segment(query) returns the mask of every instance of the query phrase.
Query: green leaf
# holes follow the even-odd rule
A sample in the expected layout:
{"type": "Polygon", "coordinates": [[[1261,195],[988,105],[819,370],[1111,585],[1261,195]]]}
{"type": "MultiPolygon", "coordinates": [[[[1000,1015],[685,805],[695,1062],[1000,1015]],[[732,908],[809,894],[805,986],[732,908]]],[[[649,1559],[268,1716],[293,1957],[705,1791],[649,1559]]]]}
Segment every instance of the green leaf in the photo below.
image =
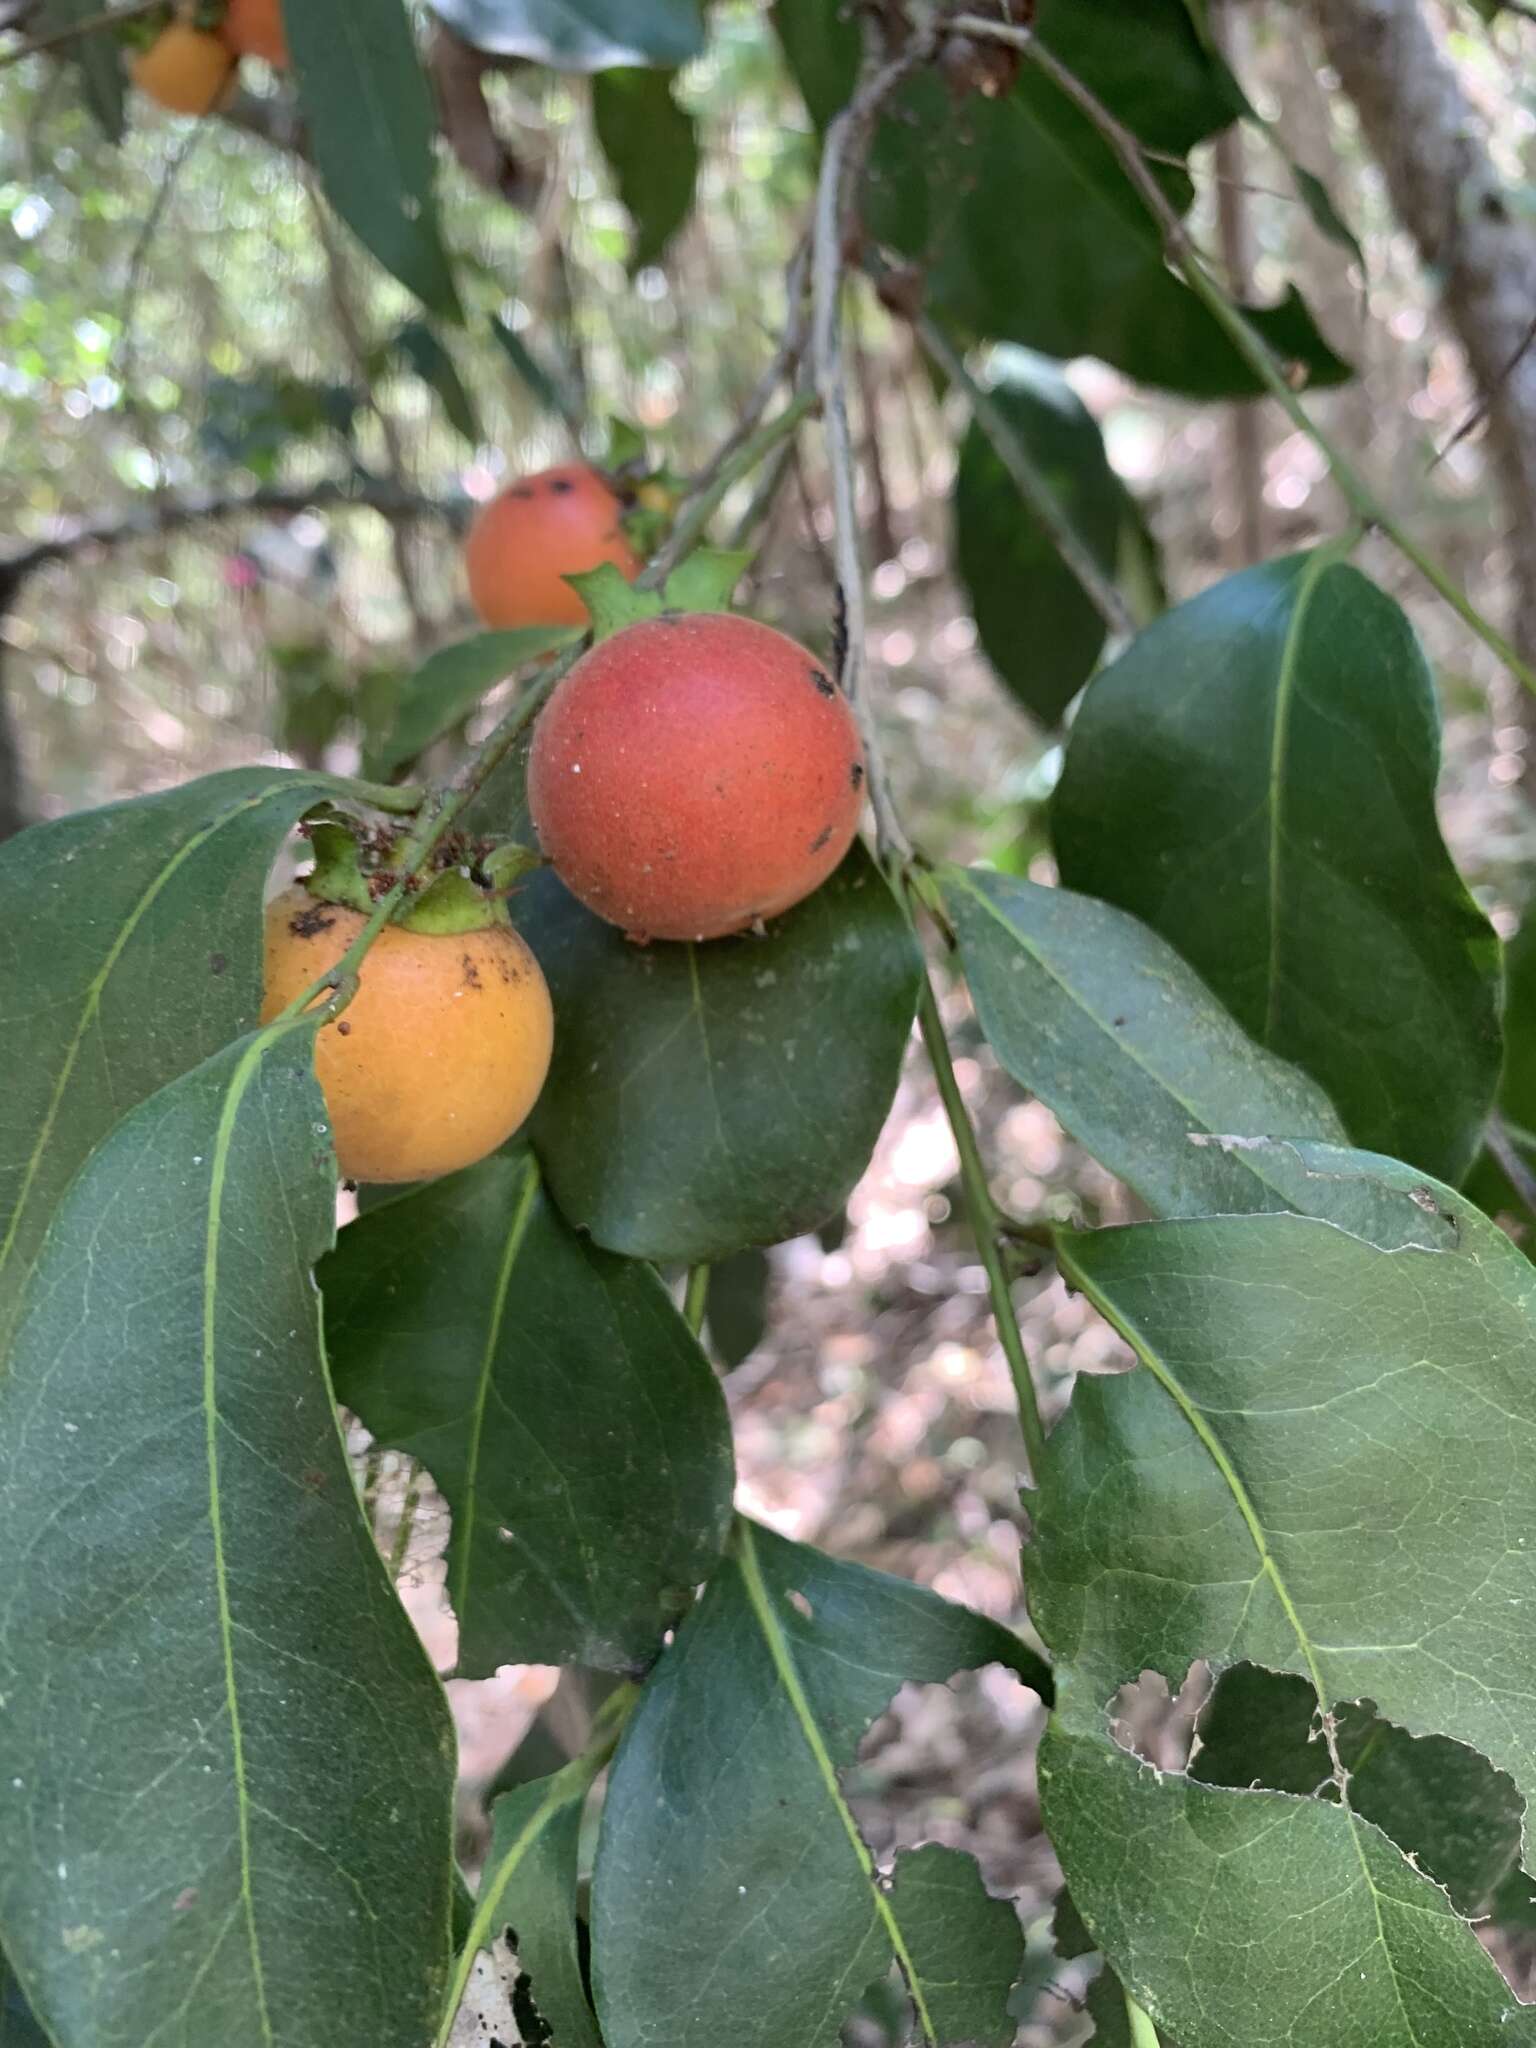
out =
{"type": "Polygon", "coordinates": [[[839,1782],[868,1726],[904,1681],[939,1682],[960,1669],[1000,1661],[1042,1691],[1049,1674],[1007,1630],[909,1583],[829,1558],[739,1519],[730,1552],[646,1686],[611,1771],[593,1883],[593,1948],[596,2001],[607,2048],[775,2048],[832,2041],[839,2021],[896,1956],[931,2019],[918,2030],[922,2041],[1011,2041],[1005,1994],[1023,1947],[1014,1924],[1010,1967],[1001,1964],[1000,1915],[977,1884],[962,1898],[950,1863],[920,1862],[911,1884],[881,1885],[839,1782]]]}
{"type": "Polygon", "coordinates": [[[1265,564],[1229,578],[1155,622],[1090,686],[1075,722],[1052,816],[1063,882],[1137,914],[1179,950],[1258,1043],[1303,1067],[1324,1087],[1356,1141],[1455,1181],[1477,1147],[1498,1074],[1498,941],[1450,862],[1434,813],[1440,738],[1432,678],[1410,625],[1396,604],[1326,550],[1265,564]]]}
{"type": "Polygon", "coordinates": [[[577,1934],[578,1852],[584,1806],[597,1772],[594,1764],[583,1757],[552,1776],[522,1785],[496,1799],[492,1812],[492,1838],[476,1902],[475,1917],[459,1970],[461,1991],[474,1951],[506,1932],[524,1977],[514,1992],[514,2007],[519,2013],[530,2002],[546,2032],[521,2028],[525,2040],[552,2040],[561,2048],[603,2048],[581,1974],[577,1934]]]}
{"type": "Polygon", "coordinates": [[[920,957],[910,925],[868,854],[857,845],[827,884],[755,937],[638,946],[579,906],[547,870],[532,879],[517,901],[517,921],[549,980],[559,1025],[551,1073],[529,1127],[552,1191],[567,1217],[612,1250],[657,1260],[702,1261],[811,1230],[838,1210],[862,1173],[891,1104],[914,1014],[920,957]]]}
{"type": "Polygon", "coordinates": [[[8,1018],[5,1109],[0,1121],[0,1354],[54,1208],[79,1165],[130,1108],[255,1024],[262,994],[262,886],[279,848],[301,814],[324,796],[345,797],[354,786],[328,776],[253,767],[214,775],[169,791],[36,826],[0,846],[0,985],[21,997],[8,1018]]]}
{"type": "Polygon", "coordinates": [[[85,1165],[56,1214],[0,1384],[0,1555],[27,1562],[10,1580],[0,1642],[0,1927],[45,2026],[65,2048],[334,2042],[339,2011],[369,2043],[421,2048],[442,1997],[448,1961],[454,1737],[442,1693],[361,1519],[327,1384],[311,1265],[333,1238],[335,1166],[313,1062],[314,1019],[299,1019],[237,1042],[132,1109],[85,1165]]]}
{"type": "Polygon", "coordinates": [[[1202,1135],[1247,1137],[1277,1134],[1344,1142],[1344,1132],[1322,1092],[1303,1075],[1254,1044],[1172,948],[1132,917],[1087,897],[980,870],[944,869],[940,876],[944,905],[958,935],[960,960],[986,1037],[1009,1074],[1048,1106],[1072,1135],[1162,1216],[1237,1213],[1295,1207],[1284,1187],[1292,1152],[1197,1144],[1202,1135]]]}
{"type": "Polygon", "coordinates": [[[310,150],[328,198],[340,216],[385,269],[434,312],[451,321],[463,318],[439,232],[433,188],[436,117],[430,90],[421,68],[403,0],[348,0],[344,6],[287,6],[284,15],[310,150]]]}
{"type": "Polygon", "coordinates": [[[561,71],[595,72],[616,66],[645,65],[675,67],[702,53],[704,38],[699,0],[432,0],[435,11],[474,47],[502,56],[520,56],[561,71]]]}
{"type": "MultiPolygon", "coordinates": [[[[1357,1814],[1380,1827],[1427,1875],[1446,1888],[1457,1911],[1469,1919],[1489,1914],[1499,1887],[1519,1865],[1523,1803],[1510,1780],[1470,1749],[1439,1736],[1414,1737],[1371,1714],[1368,1704],[1349,1703],[1337,1712],[1334,1740],[1339,1759],[1349,1774],[1350,1805],[1357,1814]]],[[[1255,1784],[1304,1796],[1336,1797],[1331,1761],[1317,1722],[1317,1698],[1308,1680],[1243,1664],[1224,1671],[1200,1720],[1200,1744],[1190,1774],[1204,1783],[1242,1788],[1255,1784]]]]}
{"type": "Polygon", "coordinates": [[[556,372],[539,359],[516,331],[494,314],[490,321],[491,334],[499,344],[518,378],[545,411],[563,417],[564,405],[556,372]]]}
{"type": "Polygon", "coordinates": [[[575,643],[582,637],[579,628],[527,627],[479,633],[434,651],[398,689],[391,730],[370,765],[379,775],[391,775],[468,716],[488,691],[535,660],[575,643]]]}
{"type": "MultiPolygon", "coordinates": [[[[897,94],[876,138],[864,211],[876,238],[924,268],[930,308],[960,329],[1064,358],[1091,353],[1143,381],[1208,399],[1258,391],[1252,369],[1201,302],[1168,270],[1160,232],[1094,126],[1026,61],[1011,92],[993,100],[968,97],[960,120],[944,82],[930,70],[897,94]]],[[[1149,146],[1178,156],[1231,120],[1244,104],[1225,66],[1202,46],[1179,0],[1101,0],[1090,10],[1066,0],[1041,0],[1039,37],[1149,146]]],[[[776,0],[774,19],[794,73],[817,120],[825,121],[849,96],[858,41],[855,24],[835,25],[823,0],[776,0]]],[[[1346,373],[1294,293],[1250,315],[1274,348],[1320,383],[1338,382],[1346,373]]],[[[1175,205],[1187,206],[1191,188],[1180,172],[1165,180],[1175,205]]]]}
{"type": "Polygon", "coordinates": [[[37,2023],[4,1954],[0,1951],[0,2048],[50,2048],[47,2038],[37,2023]]]}
{"type": "Polygon", "coordinates": [[[711,1352],[725,1370],[735,1370],[757,1347],[767,1330],[766,1297],[771,1271],[767,1253],[753,1246],[711,1266],[706,1300],[705,1323],[711,1352]]]}
{"type": "Polygon", "coordinates": [[[636,587],[613,562],[606,562],[593,569],[563,577],[575,590],[588,610],[594,642],[603,640],[633,624],[658,615],[666,607],[662,596],[655,591],[636,587]]]}
{"type": "MultiPolygon", "coordinates": [[[[109,28],[70,38],[60,53],[77,69],[85,103],[100,132],[110,144],[121,144],[126,132],[125,104],[126,80],[121,46],[109,28]]],[[[93,0],[47,0],[36,16],[34,27],[39,34],[59,32],[100,14],[101,10],[93,0]]]]}
{"type": "Polygon", "coordinates": [[[889,1896],[895,1921],[904,1931],[915,1980],[921,1987],[928,2034],[939,2042],[960,2042],[980,2048],[1011,2048],[1017,2028],[1009,2009],[1009,1994],[1020,1973],[1024,1946],[1017,1914],[1008,1900],[988,1896],[973,1856],[935,1843],[897,1855],[889,1896]]]}
{"type": "Polygon", "coordinates": [[[322,1270],[327,1336],[338,1399],[358,1412],[378,1440],[421,1459],[446,1497],[452,1517],[447,1587],[459,1625],[459,1674],[483,1678],[509,1662],[577,1663],[618,1671],[643,1670],[717,1557],[728,1527],[734,1471],[725,1406],[714,1374],[653,1270],[598,1250],[566,1225],[542,1192],[533,1159],[520,1149],[375,1208],[348,1228],[322,1270]]]}
{"type": "Polygon", "coordinates": [[[667,578],[663,592],[666,608],[687,612],[720,612],[728,610],[736,587],[754,557],[751,549],[721,550],[701,547],[693,550],[667,578]]]}
{"type": "MultiPolygon", "coordinates": [[[[971,602],[983,651],[1008,689],[1042,724],[1054,725],[1093,671],[1106,636],[1105,623],[1045,531],[1027,509],[985,431],[973,420],[962,444],[954,492],[956,561],[971,602]]],[[[1054,363],[1011,349],[1001,362],[992,395],[1078,536],[1112,580],[1116,572],[1126,494],[1108,464],[1098,426],[1054,363]]]]}
{"type": "Polygon", "coordinates": [[[465,440],[475,444],[482,439],[482,432],[473,400],[463,383],[452,356],[424,321],[414,320],[404,324],[392,339],[389,352],[399,355],[438,396],[450,423],[465,440]]]}
{"type": "Polygon", "coordinates": [[[699,166],[699,151],[693,118],[674,99],[671,76],[653,69],[604,69],[593,79],[592,104],[596,135],[615,177],[619,197],[634,224],[629,266],[631,273],[659,261],[668,243],[686,220],[693,205],[699,166]]]}
{"type": "Polygon", "coordinates": [[[1155,2018],[1189,2048],[1238,2039],[1429,2044],[1536,2038],[1536,2012],[1516,2009],[1469,1928],[1360,1813],[1275,1792],[1219,1789],[1149,1770],[1112,1741],[1106,1715],[1120,1684],[1149,1669],[1177,1682],[1197,1657],[1301,1674],[1319,1712],[1365,1697],[1404,1735],[1449,1738],[1486,1758],[1528,1800],[1536,1779],[1528,1634],[1517,1616],[1536,1599],[1536,1556],[1520,1537],[1536,1507],[1536,1400],[1528,1365],[1536,1339],[1536,1274],[1497,1229],[1454,1195],[1384,1161],[1312,1149],[1305,1169],[1318,1192],[1337,1187],[1357,1229],[1371,1220],[1362,1197],[1375,1191],[1379,1243],[1312,1217],[1269,1215],[1160,1223],[1061,1238],[1062,1272],[1135,1344],[1144,1368],[1113,1379],[1082,1378],[1049,1444],[1027,1564],[1033,1618],[1060,1661],[1060,1707],[1041,1754],[1042,1801],[1074,1900],[1102,1949],[1155,2018]],[[1440,1231],[1440,1250],[1405,1241],[1398,1198],[1440,1231]],[[1208,1991],[1224,1987],[1216,2025],[1208,1991]]]}
{"type": "MultiPolygon", "coordinates": [[[[1517,1151],[1536,1172],[1536,917],[1528,912],[1518,932],[1504,950],[1505,980],[1502,1020],[1504,1055],[1496,1108],[1517,1151]]],[[[1534,1248],[1530,1229],[1536,1217],[1494,1157],[1485,1150],[1466,1182],[1467,1192],[1489,1215],[1506,1212],[1524,1223],[1526,1233],[1522,1241],[1528,1253],[1534,1248]]]]}

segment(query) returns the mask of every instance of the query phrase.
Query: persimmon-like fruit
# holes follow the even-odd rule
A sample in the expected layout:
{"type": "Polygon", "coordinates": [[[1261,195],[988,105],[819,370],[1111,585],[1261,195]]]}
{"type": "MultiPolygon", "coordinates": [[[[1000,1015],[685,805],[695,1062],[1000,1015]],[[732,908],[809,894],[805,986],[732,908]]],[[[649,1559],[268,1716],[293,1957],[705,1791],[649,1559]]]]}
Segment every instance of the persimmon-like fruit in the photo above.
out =
{"type": "Polygon", "coordinates": [[[232,52],[218,36],[178,22],[167,26],[148,47],[133,58],[130,67],[133,81],[147,96],[169,110],[188,115],[205,115],[219,105],[232,85],[236,61],[232,52]]]}
{"type": "MultiPolygon", "coordinates": [[[[505,923],[494,923],[477,930],[442,935],[386,925],[365,955],[352,1002],[316,1035],[315,1068],[329,1114],[339,1170],[344,1177],[366,1182],[406,1182],[433,1178],[473,1164],[500,1146],[525,1121],[543,1085],[552,1051],[553,1009],[542,973],[524,941],[505,923]]],[[[365,923],[359,911],[323,901],[298,884],[277,895],[266,911],[263,1022],[272,1019],[340,958],[365,923]]]]}
{"type": "Polygon", "coordinates": [[[471,600],[486,626],[504,629],[538,625],[586,625],[588,615],[578,595],[563,578],[612,562],[631,580],[641,565],[621,526],[622,503],[598,474],[584,465],[566,465],[530,475],[508,486],[478,512],[467,538],[465,556],[471,600]]]}
{"type": "Polygon", "coordinates": [[[259,57],[278,69],[287,68],[290,60],[282,10],[282,0],[230,0],[218,33],[222,39],[237,55],[259,57]]]}
{"type": "Polygon", "coordinates": [[[861,809],[864,763],[855,722],[842,692],[810,652],[771,628],[738,616],[669,614],[630,626],[590,650],[559,685],[536,724],[527,772],[530,810],[544,850],[569,889],[595,913],[640,938],[706,939],[738,932],[801,901],[824,881],[849,849],[861,809]]]}

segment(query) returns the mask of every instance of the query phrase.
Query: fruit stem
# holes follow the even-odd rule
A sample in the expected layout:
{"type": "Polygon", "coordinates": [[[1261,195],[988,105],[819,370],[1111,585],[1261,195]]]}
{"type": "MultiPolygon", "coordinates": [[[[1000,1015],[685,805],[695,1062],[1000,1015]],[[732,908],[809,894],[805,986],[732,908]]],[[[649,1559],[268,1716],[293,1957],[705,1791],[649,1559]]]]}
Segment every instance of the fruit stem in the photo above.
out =
{"type": "Polygon", "coordinates": [[[796,393],[779,415],[733,446],[729,439],[698,478],[681,507],[671,535],[636,579],[636,589],[660,591],[672,570],[700,543],[713,516],[730,489],[792,435],[804,418],[820,403],[815,391],[806,388],[796,393]]]}
{"type": "Polygon", "coordinates": [[[918,1019],[924,1043],[956,1145],[969,1224],[985,1270],[996,1329],[1015,1390],[1020,1428],[1028,1454],[1031,1482],[1038,1487],[1043,1473],[1046,1438],[1035,1387],[1012,1296],[1003,1248],[1004,1220],[991,1191],[976,1134],[958,1084],[935,991],[926,964],[919,984],[918,1019]]]}
{"type": "Polygon", "coordinates": [[[951,31],[1000,41],[1023,52],[1094,125],[1114,153],[1131,184],[1162,231],[1169,258],[1297,428],[1318,448],[1345,499],[1368,527],[1379,529],[1524,687],[1536,695],[1536,672],[1477,608],[1467,594],[1402,525],[1301,402],[1279,358],[1206,266],[1183,220],[1162,189],[1147,162],[1140,141],[1078,77],[1026,27],[1012,26],[978,16],[958,15],[947,22],[951,31]]]}
{"type": "Polygon", "coordinates": [[[683,1307],[684,1318],[695,1337],[701,1336],[705,1317],[709,1287],[710,1267],[706,1261],[690,1266],[686,1280],[683,1307]]]}
{"type": "Polygon", "coordinates": [[[1133,1997],[1130,1991],[1122,1986],[1129,2026],[1131,2048],[1161,2048],[1160,2038],[1155,2025],[1151,2018],[1133,1997]]]}

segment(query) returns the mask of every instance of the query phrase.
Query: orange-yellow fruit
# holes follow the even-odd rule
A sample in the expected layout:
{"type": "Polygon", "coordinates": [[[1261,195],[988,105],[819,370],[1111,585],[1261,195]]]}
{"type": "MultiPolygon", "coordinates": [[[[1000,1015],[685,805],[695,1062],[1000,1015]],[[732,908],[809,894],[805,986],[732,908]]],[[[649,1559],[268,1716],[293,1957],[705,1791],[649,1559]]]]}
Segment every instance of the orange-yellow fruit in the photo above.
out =
{"type": "Polygon", "coordinates": [[[625,628],[587,653],[557,688],[536,724],[527,773],[530,808],[543,849],[568,888],[594,912],[636,936],[698,940],[727,935],[788,908],[819,886],[840,862],[853,839],[861,807],[865,763],[847,700],[813,656],[786,636],[740,616],[670,614],[625,628]]]}
{"type": "Polygon", "coordinates": [[[531,475],[509,486],[482,508],[471,526],[464,555],[472,603],[487,626],[504,629],[536,625],[586,625],[588,616],[579,596],[562,578],[612,562],[631,580],[641,566],[621,527],[622,504],[599,475],[584,465],[566,465],[531,475]]]}
{"type": "Polygon", "coordinates": [[[163,30],[152,44],[132,59],[130,69],[133,81],[147,96],[169,110],[188,115],[205,115],[220,104],[233,83],[236,58],[218,36],[175,22],[163,30]]]}
{"type": "Polygon", "coordinates": [[[237,54],[257,57],[280,69],[287,68],[290,59],[282,11],[282,0],[230,0],[219,31],[222,40],[237,54]]]}
{"type": "MultiPolygon", "coordinates": [[[[505,924],[454,935],[425,934],[391,924],[381,931],[363,961],[357,992],[340,1016],[317,1033],[314,1065],[329,1113],[339,1171],[344,1177],[367,1182],[405,1182],[433,1178],[473,1164],[500,1146],[525,1121],[543,1085],[552,1052],[553,1011],[544,977],[526,944],[505,924]]],[[[318,900],[299,884],[276,896],[266,913],[263,1021],[269,1021],[342,956],[365,922],[357,911],[318,900]]]]}

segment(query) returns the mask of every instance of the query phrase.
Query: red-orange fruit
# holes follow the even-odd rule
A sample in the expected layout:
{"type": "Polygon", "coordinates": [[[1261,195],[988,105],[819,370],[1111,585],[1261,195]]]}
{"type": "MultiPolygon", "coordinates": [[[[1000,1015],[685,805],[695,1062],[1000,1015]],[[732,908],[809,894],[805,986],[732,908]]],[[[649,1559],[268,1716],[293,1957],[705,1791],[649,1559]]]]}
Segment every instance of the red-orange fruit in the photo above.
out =
{"type": "Polygon", "coordinates": [[[860,815],[864,766],[857,730],[844,695],[811,653],[774,629],[735,615],[668,615],[628,627],[587,653],[557,688],[535,726],[527,776],[530,809],[543,848],[567,887],[594,912],[638,938],[705,939],[736,933],[801,901],[824,881],[848,851],[860,815]]]}
{"type": "Polygon", "coordinates": [[[206,115],[221,103],[233,85],[236,60],[224,43],[216,36],[179,22],[173,22],[145,49],[132,58],[129,68],[134,84],[154,101],[171,111],[193,116],[206,115]]]}
{"type": "Polygon", "coordinates": [[[237,54],[258,57],[279,69],[288,68],[290,58],[282,12],[282,0],[230,0],[219,30],[222,40],[237,54]]]}
{"type": "Polygon", "coordinates": [[[641,566],[621,527],[622,504],[601,477],[585,465],[557,467],[525,477],[506,488],[477,513],[466,541],[465,558],[472,603],[487,626],[505,629],[537,625],[586,625],[588,616],[579,596],[563,578],[612,562],[631,580],[641,566]]]}

